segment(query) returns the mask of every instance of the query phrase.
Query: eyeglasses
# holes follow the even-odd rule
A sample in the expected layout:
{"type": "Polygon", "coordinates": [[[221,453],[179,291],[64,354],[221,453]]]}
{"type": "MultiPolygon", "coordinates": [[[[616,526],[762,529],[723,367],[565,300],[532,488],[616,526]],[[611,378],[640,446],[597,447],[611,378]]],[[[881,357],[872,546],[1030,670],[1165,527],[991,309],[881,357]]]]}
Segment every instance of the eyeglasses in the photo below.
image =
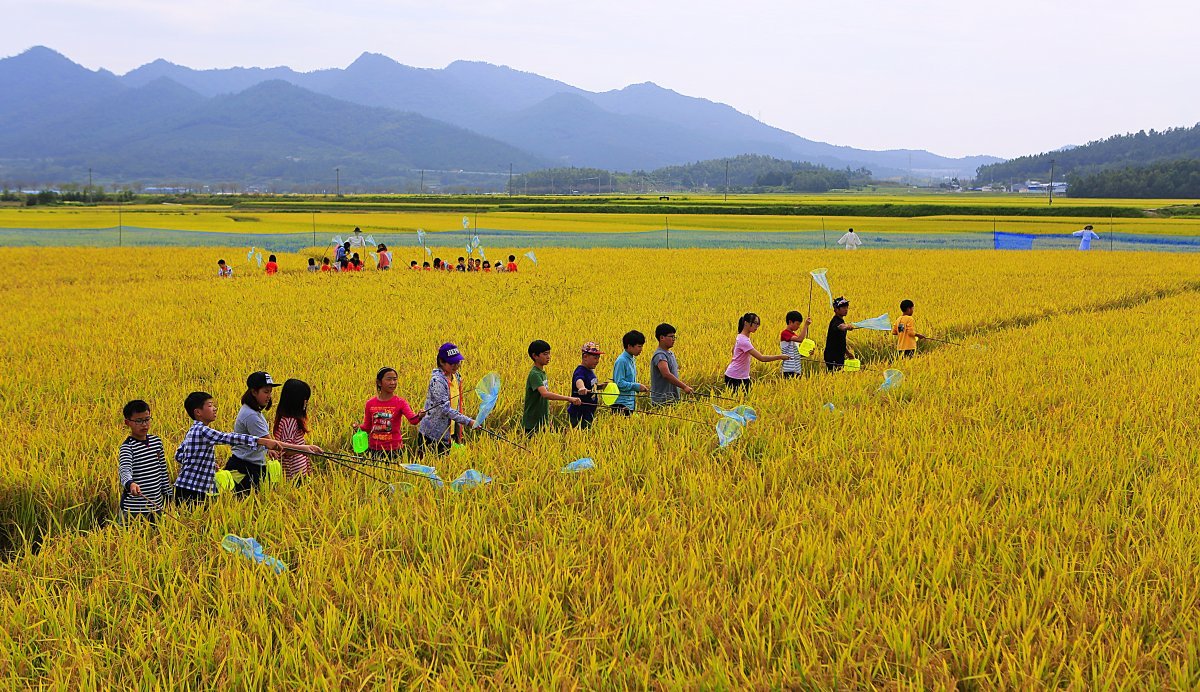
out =
{"type": "Polygon", "coordinates": [[[152,417],[148,416],[144,418],[130,419],[126,419],[132,423],[141,425],[145,425],[151,423],[152,417]]]}

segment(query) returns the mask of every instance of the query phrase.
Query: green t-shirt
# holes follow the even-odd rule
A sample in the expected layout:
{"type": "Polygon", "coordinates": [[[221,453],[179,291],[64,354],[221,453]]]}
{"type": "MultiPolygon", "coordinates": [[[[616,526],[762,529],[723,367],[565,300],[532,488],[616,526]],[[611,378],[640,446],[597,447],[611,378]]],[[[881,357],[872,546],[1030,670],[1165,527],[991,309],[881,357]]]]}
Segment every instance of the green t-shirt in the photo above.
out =
{"type": "Polygon", "coordinates": [[[530,371],[526,381],[523,420],[523,427],[526,432],[531,432],[542,426],[548,417],[549,411],[549,401],[538,392],[539,387],[548,385],[548,380],[545,371],[535,366],[530,371]]]}

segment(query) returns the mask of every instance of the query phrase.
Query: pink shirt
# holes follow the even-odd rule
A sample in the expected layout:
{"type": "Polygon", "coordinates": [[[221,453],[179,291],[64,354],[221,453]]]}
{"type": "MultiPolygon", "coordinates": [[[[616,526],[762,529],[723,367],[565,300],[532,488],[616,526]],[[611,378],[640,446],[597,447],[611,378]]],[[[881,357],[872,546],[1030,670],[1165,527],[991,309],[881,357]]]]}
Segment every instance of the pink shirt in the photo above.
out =
{"type": "Polygon", "coordinates": [[[739,333],[735,340],[731,362],[724,374],[733,379],[745,380],[750,378],[751,358],[750,351],[754,348],[748,336],[739,333]]]}
{"type": "Polygon", "coordinates": [[[419,424],[419,419],[406,400],[396,395],[383,402],[375,396],[366,403],[364,421],[358,428],[369,432],[369,450],[393,451],[403,448],[402,423],[401,418],[407,419],[413,426],[419,424]]]}
{"type": "MultiPolygon", "coordinates": [[[[275,438],[282,442],[300,445],[306,445],[305,433],[301,431],[299,421],[292,417],[283,417],[278,420],[275,429],[275,438]]],[[[311,463],[308,456],[297,452],[287,451],[281,455],[281,464],[286,478],[290,479],[308,474],[311,470],[311,463]]]]}

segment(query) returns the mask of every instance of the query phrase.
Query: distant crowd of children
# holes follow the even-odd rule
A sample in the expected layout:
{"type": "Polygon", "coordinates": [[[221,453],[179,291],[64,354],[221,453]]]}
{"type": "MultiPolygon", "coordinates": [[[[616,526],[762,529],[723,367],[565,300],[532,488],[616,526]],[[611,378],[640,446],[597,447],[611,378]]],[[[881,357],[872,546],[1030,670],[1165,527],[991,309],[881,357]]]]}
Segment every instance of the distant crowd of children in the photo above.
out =
{"type": "MultiPolygon", "coordinates": [[[[182,404],[192,423],[174,453],[179,472],[173,484],[169,478],[162,441],[150,433],[151,407],[143,400],[129,401],[122,411],[129,434],[118,450],[122,517],[146,516],[152,520],[168,501],[199,503],[207,501],[216,491],[215,445],[230,445],[231,455],[224,466],[234,479],[233,494],[242,495],[258,487],[266,474],[269,454],[279,462],[286,479],[301,479],[313,469],[309,456],[323,454],[321,447],[307,443],[310,385],[294,378],[277,385],[266,371],[250,373],[232,432],[221,432],[210,427],[219,413],[215,399],[204,391],[191,392],[182,404]],[[281,387],[273,421],[269,423],[264,413],[273,407],[277,387],[281,387]]],[[[524,384],[522,428],[530,436],[548,425],[550,401],[565,401],[571,427],[590,429],[599,411],[627,417],[638,411],[638,398],[645,397],[655,406],[671,405],[696,390],[683,379],[674,349],[678,330],[666,322],[653,330],[657,346],[650,359],[649,386],[639,382],[637,363],[647,341],[644,333],[632,329],[622,337],[623,351],[615,359],[610,382],[618,389],[614,404],[605,406],[598,395],[609,383],[601,382],[595,371],[605,354],[594,340],[582,345],[580,362],[571,376],[570,395],[553,392],[546,369],[551,361],[551,344],[539,339],[530,343],[526,352],[533,363],[524,384]]],[[[368,434],[368,454],[382,462],[394,461],[404,453],[403,421],[417,427],[416,438],[419,453],[441,455],[463,440],[465,430],[479,427],[464,411],[464,386],[459,369],[466,358],[454,343],[439,346],[422,409],[416,410],[396,393],[400,379],[393,367],[381,367],[375,375],[376,394],[365,402],[362,423],[356,427],[368,434]]],[[[754,312],[739,317],[730,363],[723,373],[728,391],[749,390],[751,361],[781,362],[783,378],[800,377],[805,360],[824,365],[829,372],[840,370],[853,355],[846,335],[857,327],[845,321],[851,302],[840,296],[833,301],[834,314],[828,326],[822,359],[802,357],[799,346],[807,340],[812,319],[792,310],[785,315],[778,356],[762,354],[750,341],[762,322],[754,312]]],[[[899,355],[914,356],[918,339],[927,338],[916,331],[913,300],[900,303],[902,315],[892,327],[899,355]]]]}
{"type": "MultiPolygon", "coordinates": [[[[458,257],[455,265],[436,256],[431,263],[427,261],[420,264],[415,260],[411,261],[407,269],[417,271],[478,272],[507,272],[514,273],[518,271],[516,255],[509,255],[506,264],[498,261],[493,265],[490,261],[477,258],[458,257]]],[[[364,265],[358,253],[351,251],[348,241],[337,247],[334,260],[324,257],[319,265],[314,257],[308,259],[307,271],[311,273],[322,272],[354,272],[363,271],[364,265]]],[[[375,254],[376,270],[387,271],[392,268],[393,254],[384,243],[379,243],[375,254]]],[[[264,271],[268,276],[278,274],[279,268],[276,255],[271,254],[263,267],[264,271]]],[[[218,277],[233,278],[233,268],[223,259],[218,259],[218,277]]]]}

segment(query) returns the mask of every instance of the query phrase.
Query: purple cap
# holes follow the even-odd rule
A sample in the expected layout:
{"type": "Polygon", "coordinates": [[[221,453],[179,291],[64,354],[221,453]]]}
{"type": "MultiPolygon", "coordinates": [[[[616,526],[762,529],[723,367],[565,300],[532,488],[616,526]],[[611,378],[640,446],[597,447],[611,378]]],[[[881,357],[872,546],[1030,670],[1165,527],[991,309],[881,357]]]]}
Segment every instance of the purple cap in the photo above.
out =
{"type": "Polygon", "coordinates": [[[455,344],[451,343],[444,343],[439,350],[438,358],[442,361],[451,364],[460,363],[464,358],[455,344]]]}

